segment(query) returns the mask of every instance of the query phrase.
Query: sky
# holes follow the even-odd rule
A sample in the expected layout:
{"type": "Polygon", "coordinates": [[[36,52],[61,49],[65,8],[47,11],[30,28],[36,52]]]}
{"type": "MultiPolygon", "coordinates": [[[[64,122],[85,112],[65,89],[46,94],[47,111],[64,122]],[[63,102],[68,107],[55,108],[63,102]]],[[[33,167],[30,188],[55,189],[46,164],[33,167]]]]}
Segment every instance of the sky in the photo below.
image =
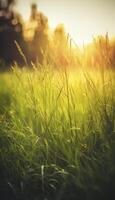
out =
{"type": "Polygon", "coordinates": [[[102,34],[106,34],[106,32],[108,32],[110,36],[115,35],[115,27],[114,23],[115,17],[115,0],[24,0],[17,0],[17,7],[18,9],[25,19],[27,19],[30,13],[30,4],[33,2],[38,4],[38,8],[47,16],[49,20],[49,24],[52,29],[56,27],[59,23],[63,23],[65,26],[67,32],[68,32],[78,45],[82,45],[83,43],[87,43],[91,41],[94,36],[102,34]]]}

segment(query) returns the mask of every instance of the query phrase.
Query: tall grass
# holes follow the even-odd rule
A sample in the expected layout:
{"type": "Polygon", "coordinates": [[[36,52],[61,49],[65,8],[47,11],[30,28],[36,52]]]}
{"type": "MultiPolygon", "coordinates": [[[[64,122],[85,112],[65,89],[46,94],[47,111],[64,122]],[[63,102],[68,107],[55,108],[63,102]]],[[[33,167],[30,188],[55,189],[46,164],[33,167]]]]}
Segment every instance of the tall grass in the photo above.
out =
{"type": "Polygon", "coordinates": [[[44,66],[39,69],[35,68],[32,70],[13,68],[11,73],[1,75],[0,86],[0,183],[0,193],[5,193],[4,190],[11,193],[16,199],[41,199],[55,200],[69,199],[91,200],[98,199],[113,199],[115,180],[115,121],[115,72],[111,69],[86,69],[68,70],[58,71],[52,70],[52,66],[44,66]]]}

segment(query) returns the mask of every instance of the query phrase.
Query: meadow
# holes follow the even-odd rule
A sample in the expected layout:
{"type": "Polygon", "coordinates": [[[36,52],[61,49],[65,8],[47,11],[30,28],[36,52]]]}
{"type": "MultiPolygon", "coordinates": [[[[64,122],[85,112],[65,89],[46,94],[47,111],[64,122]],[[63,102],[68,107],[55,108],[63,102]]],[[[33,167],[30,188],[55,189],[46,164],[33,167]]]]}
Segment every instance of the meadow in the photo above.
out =
{"type": "MultiPolygon", "coordinates": [[[[14,0],[4,1],[0,1],[0,200],[110,200],[115,200],[115,37],[110,38],[109,33],[102,35],[93,37],[91,43],[78,46],[69,33],[65,29],[67,20],[72,26],[70,33],[75,31],[78,36],[79,24],[79,17],[74,17],[71,21],[71,15],[74,11],[70,5],[66,18],[67,4],[64,3],[64,10],[60,7],[59,14],[56,4],[53,10],[53,2],[49,5],[45,4],[51,9],[52,22],[57,19],[55,14],[59,15],[59,22],[62,10],[65,17],[65,24],[59,24],[53,29],[50,28],[48,19],[39,9],[35,3],[31,5],[31,13],[26,11],[26,4],[22,4],[19,11],[24,11],[24,18],[28,13],[31,16],[26,20],[17,13],[14,8],[14,0]]],[[[107,3],[107,21],[105,15],[101,11],[101,2],[99,11],[94,12],[97,15],[92,19],[92,23],[86,16],[90,13],[85,7],[85,11],[82,6],[76,6],[79,9],[78,13],[82,15],[80,27],[87,37],[87,30],[96,29],[96,34],[101,25],[98,22],[99,13],[101,13],[100,21],[104,27],[104,21],[109,22],[108,14],[113,17],[112,13],[108,13],[109,7],[107,3]],[[83,27],[82,22],[85,22],[83,27]]],[[[88,6],[88,1],[86,7],[91,9],[91,15],[93,10],[92,4],[88,6]]],[[[106,12],[106,1],[103,6],[106,12]]],[[[78,40],[83,38],[81,33],[78,40]]],[[[74,2],[70,4],[74,7],[74,2]]],[[[76,14],[78,9],[75,9],[76,14]]]]}
{"type": "Polygon", "coordinates": [[[1,199],[38,200],[102,200],[115,199],[115,112],[115,73],[113,68],[104,66],[96,68],[90,68],[83,65],[78,68],[63,68],[55,69],[49,64],[45,64],[38,67],[33,64],[32,70],[25,68],[20,69],[17,65],[12,67],[10,72],[0,73],[0,193],[1,199]]]}

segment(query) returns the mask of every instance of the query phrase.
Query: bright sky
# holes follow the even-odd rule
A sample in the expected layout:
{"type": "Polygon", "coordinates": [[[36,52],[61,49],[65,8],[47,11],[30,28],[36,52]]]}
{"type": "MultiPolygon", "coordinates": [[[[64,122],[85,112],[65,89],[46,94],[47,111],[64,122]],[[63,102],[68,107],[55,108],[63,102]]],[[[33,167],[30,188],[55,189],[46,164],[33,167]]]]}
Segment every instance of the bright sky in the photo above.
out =
{"type": "Polygon", "coordinates": [[[34,2],[38,3],[38,6],[41,11],[49,18],[49,23],[51,28],[57,27],[55,26],[60,23],[64,23],[66,28],[66,31],[69,32],[78,45],[82,45],[83,43],[87,43],[91,41],[93,36],[101,34],[106,34],[104,33],[108,32],[110,36],[115,34],[115,28],[114,24],[115,16],[115,0],[32,0],[18,0],[18,8],[22,15],[26,18],[29,16],[30,10],[30,5],[33,1],[34,2]]]}

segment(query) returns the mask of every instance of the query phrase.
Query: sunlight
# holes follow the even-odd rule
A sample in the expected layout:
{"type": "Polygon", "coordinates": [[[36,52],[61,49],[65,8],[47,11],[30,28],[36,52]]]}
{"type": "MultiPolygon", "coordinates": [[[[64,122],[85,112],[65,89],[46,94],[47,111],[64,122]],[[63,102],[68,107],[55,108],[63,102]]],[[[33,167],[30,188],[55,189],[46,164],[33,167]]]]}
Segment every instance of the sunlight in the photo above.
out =
{"type": "MultiPolygon", "coordinates": [[[[46,16],[48,17],[49,21],[49,25],[51,29],[55,29],[58,24],[63,23],[65,27],[67,33],[69,33],[73,39],[77,44],[79,46],[83,46],[83,45],[88,43],[92,41],[92,36],[93,36],[90,32],[89,34],[89,30],[86,30],[82,24],[83,21],[82,18],[80,22],[79,20],[77,25],[73,23],[71,23],[71,21],[67,18],[63,16],[59,16],[58,18],[56,13],[51,13],[53,12],[49,13],[47,10],[43,9],[46,11],[44,11],[46,16]],[[80,28],[75,28],[78,26],[80,28]]],[[[29,17],[30,13],[30,9],[27,5],[26,9],[26,13],[25,11],[25,7],[24,7],[21,5],[19,5],[19,8],[22,15],[25,21],[27,21],[29,17]]]]}
{"type": "Polygon", "coordinates": [[[77,199],[82,200],[115,200],[115,94],[115,28],[114,24],[115,14],[114,10],[115,6],[115,0],[48,0],[0,0],[0,200],[73,200],[77,199]]]}
{"type": "Polygon", "coordinates": [[[30,14],[30,6],[31,2],[36,2],[38,5],[39,10],[43,12],[48,18],[49,20],[49,24],[51,29],[54,29],[58,24],[63,23],[66,29],[67,33],[69,33],[74,40],[79,46],[83,46],[83,44],[86,44],[92,41],[93,37],[99,35],[104,35],[108,31],[110,36],[111,35],[115,32],[114,28],[112,24],[112,20],[114,16],[113,7],[113,3],[110,4],[108,3],[105,4],[105,7],[103,7],[103,0],[101,0],[100,5],[100,9],[97,9],[98,5],[96,1],[92,1],[88,0],[89,1],[87,2],[83,0],[78,2],[74,0],[70,1],[72,2],[67,2],[66,9],[65,8],[65,0],[62,1],[60,0],[58,2],[50,0],[49,1],[43,0],[44,1],[33,0],[35,1],[29,0],[24,3],[26,5],[23,5],[23,1],[22,0],[18,1],[17,8],[21,13],[25,20],[27,20],[30,14]],[[90,2],[90,6],[88,6],[88,2],[89,2],[90,2]]]}

